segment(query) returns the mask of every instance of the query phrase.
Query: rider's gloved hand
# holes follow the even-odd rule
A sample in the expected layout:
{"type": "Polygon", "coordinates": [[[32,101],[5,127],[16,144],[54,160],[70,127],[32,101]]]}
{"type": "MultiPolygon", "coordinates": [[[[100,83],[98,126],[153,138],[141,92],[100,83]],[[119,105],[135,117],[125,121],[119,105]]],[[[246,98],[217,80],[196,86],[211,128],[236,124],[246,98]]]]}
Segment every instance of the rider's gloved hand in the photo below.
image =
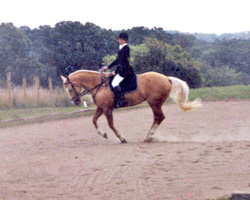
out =
{"type": "Polygon", "coordinates": [[[108,69],[107,65],[106,67],[105,65],[103,68],[104,71],[107,71],[108,69]]]}

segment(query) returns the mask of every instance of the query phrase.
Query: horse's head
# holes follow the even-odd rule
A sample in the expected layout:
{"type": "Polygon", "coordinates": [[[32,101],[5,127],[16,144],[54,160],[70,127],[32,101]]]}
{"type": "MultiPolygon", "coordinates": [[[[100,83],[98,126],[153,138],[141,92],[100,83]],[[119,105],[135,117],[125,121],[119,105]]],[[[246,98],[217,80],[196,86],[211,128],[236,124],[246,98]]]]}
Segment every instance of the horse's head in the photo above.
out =
{"type": "Polygon", "coordinates": [[[81,100],[80,95],[79,95],[82,89],[81,87],[80,87],[74,83],[68,78],[63,77],[65,76],[61,76],[61,78],[63,82],[65,88],[75,105],[79,105],[81,104],[81,100]]]}

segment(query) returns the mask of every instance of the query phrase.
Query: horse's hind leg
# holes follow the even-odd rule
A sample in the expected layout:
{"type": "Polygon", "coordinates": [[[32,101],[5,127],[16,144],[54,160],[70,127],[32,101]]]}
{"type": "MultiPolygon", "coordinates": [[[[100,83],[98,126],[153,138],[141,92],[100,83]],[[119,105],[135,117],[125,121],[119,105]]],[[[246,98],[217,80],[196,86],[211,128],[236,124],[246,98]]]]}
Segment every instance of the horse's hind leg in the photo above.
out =
{"type": "Polygon", "coordinates": [[[154,116],[154,120],[152,126],[149,131],[145,140],[143,141],[147,142],[151,142],[153,140],[152,135],[154,135],[156,130],[161,123],[165,118],[165,116],[162,111],[161,105],[150,105],[152,109],[154,116]]]}
{"type": "Polygon", "coordinates": [[[107,134],[101,130],[99,128],[97,122],[98,118],[103,114],[103,109],[98,107],[96,110],[95,115],[93,117],[93,123],[96,129],[97,133],[98,134],[105,138],[107,138],[107,134]]]}
{"type": "Polygon", "coordinates": [[[120,139],[121,143],[127,143],[126,139],[118,132],[114,126],[113,119],[113,117],[112,110],[108,109],[104,111],[104,113],[107,119],[109,127],[112,129],[116,136],[120,139]]]}

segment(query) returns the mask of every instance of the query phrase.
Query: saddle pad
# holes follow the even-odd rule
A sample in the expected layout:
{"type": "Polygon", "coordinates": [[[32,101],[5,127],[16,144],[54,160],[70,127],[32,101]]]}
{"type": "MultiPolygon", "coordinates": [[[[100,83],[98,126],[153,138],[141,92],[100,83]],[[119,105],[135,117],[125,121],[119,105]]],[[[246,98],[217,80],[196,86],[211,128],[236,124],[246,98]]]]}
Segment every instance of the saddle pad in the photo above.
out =
{"type": "MultiPolygon", "coordinates": [[[[137,75],[132,75],[132,76],[125,78],[120,84],[121,89],[123,93],[128,93],[133,92],[137,90],[137,75]]],[[[112,92],[113,90],[112,84],[111,84],[114,78],[113,74],[112,76],[111,74],[109,82],[109,86],[111,90],[112,92]]]]}

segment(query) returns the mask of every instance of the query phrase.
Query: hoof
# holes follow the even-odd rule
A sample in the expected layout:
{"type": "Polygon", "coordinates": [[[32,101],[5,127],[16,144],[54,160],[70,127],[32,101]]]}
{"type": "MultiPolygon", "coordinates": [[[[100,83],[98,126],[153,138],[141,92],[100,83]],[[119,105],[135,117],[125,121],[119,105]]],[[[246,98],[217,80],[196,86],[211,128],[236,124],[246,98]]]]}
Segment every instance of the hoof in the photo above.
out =
{"type": "Polygon", "coordinates": [[[108,136],[106,132],[103,134],[103,137],[106,139],[108,139],[108,136]]]}
{"type": "Polygon", "coordinates": [[[121,143],[127,143],[126,139],[122,139],[124,140],[121,140],[121,143]]]}
{"type": "Polygon", "coordinates": [[[153,141],[153,138],[151,137],[149,138],[147,138],[143,141],[149,143],[153,141]]]}

